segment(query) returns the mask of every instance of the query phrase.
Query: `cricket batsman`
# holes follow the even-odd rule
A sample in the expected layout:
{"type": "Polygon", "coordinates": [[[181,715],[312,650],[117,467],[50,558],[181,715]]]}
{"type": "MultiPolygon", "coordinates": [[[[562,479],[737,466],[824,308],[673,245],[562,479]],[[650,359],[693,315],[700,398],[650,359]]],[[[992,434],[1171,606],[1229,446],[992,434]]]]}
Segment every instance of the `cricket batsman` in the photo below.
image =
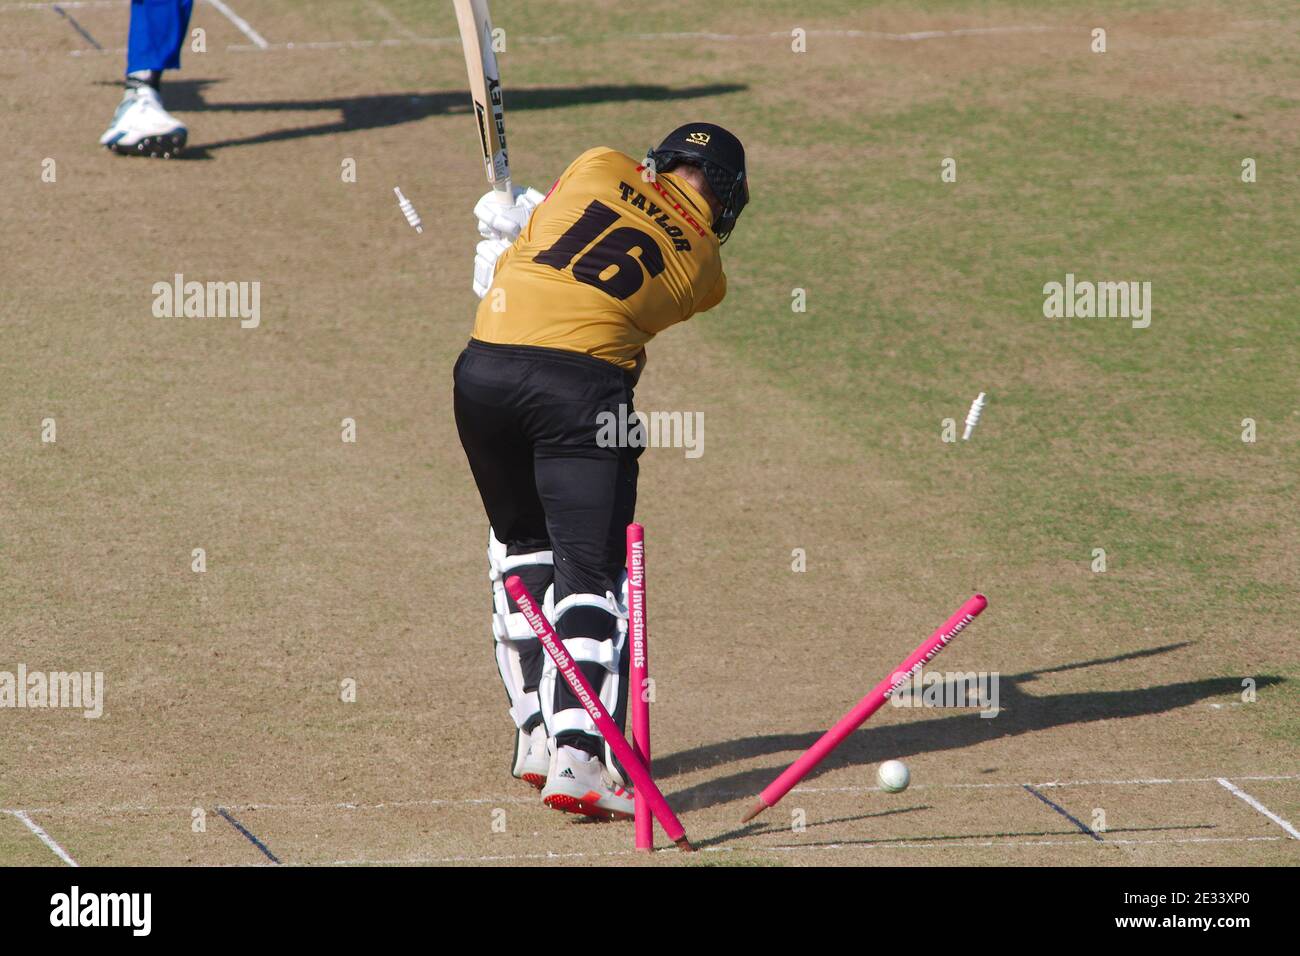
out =
{"type": "Polygon", "coordinates": [[[541,789],[543,803],[557,810],[610,819],[633,816],[631,788],[589,716],[563,680],[503,586],[512,573],[543,600],[545,615],[616,722],[626,726],[628,672],[624,530],[634,520],[640,447],[617,447],[598,439],[602,412],[632,419],[634,388],[646,362],[646,345],[659,331],[718,305],[727,291],[720,253],[749,197],[743,146],[733,134],[711,123],[690,123],[671,132],[642,162],[610,148],[589,149],[569,165],[545,197],[533,189],[518,191],[509,207],[488,192],[475,208],[480,234],[472,283],[480,299],[473,334],[454,369],[454,409],[459,435],[490,523],[488,554],[493,594],[492,630],[498,670],[506,688],[514,729],[513,775],[541,789]]]}

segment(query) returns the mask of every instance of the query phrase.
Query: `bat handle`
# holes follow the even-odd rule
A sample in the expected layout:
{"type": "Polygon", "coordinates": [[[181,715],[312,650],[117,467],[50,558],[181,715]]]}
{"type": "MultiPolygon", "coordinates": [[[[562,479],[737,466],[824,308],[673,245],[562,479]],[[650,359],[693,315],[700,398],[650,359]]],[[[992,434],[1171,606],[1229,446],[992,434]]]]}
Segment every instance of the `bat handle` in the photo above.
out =
{"type": "Polygon", "coordinates": [[[498,203],[505,207],[510,207],[514,205],[514,199],[511,178],[506,178],[493,184],[495,196],[498,203]]]}

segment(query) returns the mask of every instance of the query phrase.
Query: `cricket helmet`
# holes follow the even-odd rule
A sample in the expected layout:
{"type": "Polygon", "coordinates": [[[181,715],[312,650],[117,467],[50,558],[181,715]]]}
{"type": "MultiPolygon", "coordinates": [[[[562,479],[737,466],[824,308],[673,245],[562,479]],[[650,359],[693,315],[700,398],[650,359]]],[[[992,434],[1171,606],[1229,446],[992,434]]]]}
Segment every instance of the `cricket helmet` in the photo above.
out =
{"type": "Polygon", "coordinates": [[[700,167],[722,210],[713,223],[713,230],[721,243],[726,241],[749,198],[743,145],[737,137],[722,127],[709,123],[692,123],[681,126],[669,133],[659,145],[650,149],[647,154],[647,163],[658,173],[668,173],[682,162],[700,167]]]}

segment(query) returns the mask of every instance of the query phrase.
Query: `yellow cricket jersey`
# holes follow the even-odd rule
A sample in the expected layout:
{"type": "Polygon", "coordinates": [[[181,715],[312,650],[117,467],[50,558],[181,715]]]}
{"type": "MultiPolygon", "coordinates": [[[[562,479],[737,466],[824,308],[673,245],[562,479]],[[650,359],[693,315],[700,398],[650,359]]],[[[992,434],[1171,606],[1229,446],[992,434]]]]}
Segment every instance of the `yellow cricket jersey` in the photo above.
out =
{"type": "Polygon", "coordinates": [[[639,161],[603,146],[583,153],[562,174],[543,203],[536,208],[516,242],[499,258],[493,285],[478,307],[473,338],[490,343],[547,347],[587,354],[636,372],[644,359],[643,347],[658,331],[717,305],[725,295],[726,283],[708,204],[692,186],[670,173],[660,173],[653,182],[644,180],[639,161]]]}

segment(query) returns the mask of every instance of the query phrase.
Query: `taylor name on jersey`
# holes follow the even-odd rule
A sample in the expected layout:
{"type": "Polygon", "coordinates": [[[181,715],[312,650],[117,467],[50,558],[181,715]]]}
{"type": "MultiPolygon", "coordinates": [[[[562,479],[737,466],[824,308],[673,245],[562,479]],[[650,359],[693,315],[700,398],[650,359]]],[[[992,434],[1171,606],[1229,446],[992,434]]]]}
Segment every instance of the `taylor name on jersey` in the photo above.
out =
{"type": "Polygon", "coordinates": [[[639,368],[643,347],[657,333],[719,303],[725,295],[726,283],[709,205],[691,184],[670,172],[643,178],[644,164],[608,147],[583,152],[562,174],[509,249],[498,259],[491,289],[479,304],[473,336],[483,342],[552,348],[589,354],[631,370],[639,368]]]}

